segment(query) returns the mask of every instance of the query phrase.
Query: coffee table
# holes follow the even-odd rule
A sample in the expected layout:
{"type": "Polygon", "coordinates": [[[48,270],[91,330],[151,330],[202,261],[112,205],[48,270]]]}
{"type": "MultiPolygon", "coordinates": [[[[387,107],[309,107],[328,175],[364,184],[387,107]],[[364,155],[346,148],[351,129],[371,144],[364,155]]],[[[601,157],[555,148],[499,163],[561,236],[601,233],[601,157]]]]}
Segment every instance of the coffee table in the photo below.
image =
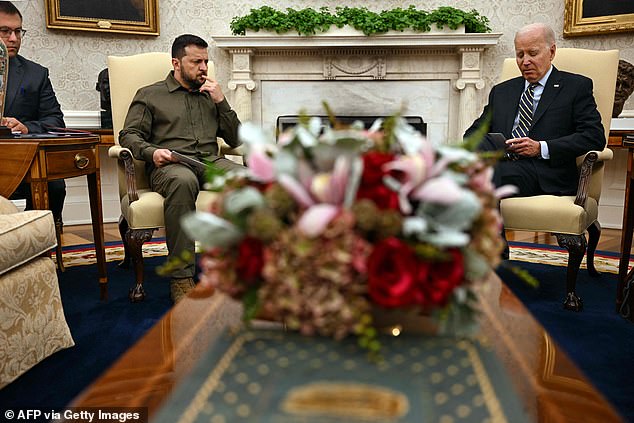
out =
{"type": "MultiPolygon", "coordinates": [[[[491,274],[489,284],[479,290],[481,309],[481,335],[490,342],[509,375],[526,412],[534,421],[563,422],[598,421],[607,422],[623,421],[612,407],[583,375],[518,299],[495,274],[491,274]]],[[[239,321],[241,314],[239,306],[224,296],[198,286],[189,296],[174,307],[136,344],[107,371],[76,398],[69,406],[76,407],[147,407],[151,419],[181,381],[185,379],[198,360],[227,327],[239,321]]]]}

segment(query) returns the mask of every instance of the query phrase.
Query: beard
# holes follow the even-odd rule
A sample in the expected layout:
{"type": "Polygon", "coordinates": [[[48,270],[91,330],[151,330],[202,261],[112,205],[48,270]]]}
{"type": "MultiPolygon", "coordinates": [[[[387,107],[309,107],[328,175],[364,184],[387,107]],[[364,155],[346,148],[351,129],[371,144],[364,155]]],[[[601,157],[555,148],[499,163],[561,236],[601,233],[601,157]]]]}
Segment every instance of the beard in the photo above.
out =
{"type": "Polygon", "coordinates": [[[192,77],[188,75],[183,74],[182,77],[184,82],[189,85],[190,89],[193,90],[198,90],[202,86],[205,81],[203,78],[202,82],[197,76],[192,77]]]}

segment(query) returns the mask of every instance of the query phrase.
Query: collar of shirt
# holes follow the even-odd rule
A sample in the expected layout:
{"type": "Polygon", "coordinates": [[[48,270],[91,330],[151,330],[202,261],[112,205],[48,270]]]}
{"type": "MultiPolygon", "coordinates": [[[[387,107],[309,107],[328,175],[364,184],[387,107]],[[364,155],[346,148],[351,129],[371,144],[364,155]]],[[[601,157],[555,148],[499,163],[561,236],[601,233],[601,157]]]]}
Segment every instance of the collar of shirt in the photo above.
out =
{"type": "Polygon", "coordinates": [[[189,92],[189,90],[181,85],[178,81],[174,76],[174,72],[172,69],[168,75],[166,79],[166,84],[169,92],[171,93],[180,89],[184,90],[188,92],[189,92]]]}

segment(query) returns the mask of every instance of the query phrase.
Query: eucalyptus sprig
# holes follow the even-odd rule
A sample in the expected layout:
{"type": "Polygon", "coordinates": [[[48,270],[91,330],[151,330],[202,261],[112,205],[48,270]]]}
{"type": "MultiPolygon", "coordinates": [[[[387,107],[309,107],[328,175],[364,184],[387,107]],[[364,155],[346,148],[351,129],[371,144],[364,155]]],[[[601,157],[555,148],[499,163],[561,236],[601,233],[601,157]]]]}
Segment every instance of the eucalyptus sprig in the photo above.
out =
{"type": "Polygon", "coordinates": [[[247,15],[234,17],[229,25],[233,35],[245,35],[247,29],[255,31],[264,30],[273,31],[280,34],[295,30],[298,34],[308,36],[327,31],[332,26],[338,27],[351,26],[369,36],[377,34],[382,34],[391,30],[402,31],[409,29],[424,32],[430,31],[432,23],[441,28],[447,26],[453,30],[464,24],[467,33],[482,33],[491,32],[488,18],[479,14],[476,10],[465,11],[451,7],[440,7],[430,12],[418,9],[411,4],[407,9],[397,8],[375,12],[363,7],[349,7],[343,6],[337,7],[335,12],[331,13],[327,7],[323,7],[318,10],[311,8],[306,8],[299,10],[287,8],[285,12],[266,6],[251,10],[247,15]]]}

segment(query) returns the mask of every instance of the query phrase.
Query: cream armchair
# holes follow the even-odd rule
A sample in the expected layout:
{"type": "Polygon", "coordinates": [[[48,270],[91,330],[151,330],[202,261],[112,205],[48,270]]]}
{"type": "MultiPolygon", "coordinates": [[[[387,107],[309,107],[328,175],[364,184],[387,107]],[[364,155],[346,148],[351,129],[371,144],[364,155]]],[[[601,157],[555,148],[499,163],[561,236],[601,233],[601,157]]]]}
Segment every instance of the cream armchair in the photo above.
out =
{"type": "MultiPolygon", "coordinates": [[[[598,275],[594,265],[594,255],[601,233],[601,229],[598,219],[598,204],[600,198],[605,161],[612,159],[612,151],[606,148],[602,151],[590,152],[577,159],[579,171],[579,184],[576,196],[563,196],[543,195],[531,197],[503,199],[501,203],[501,211],[506,230],[546,232],[555,234],[559,245],[568,251],[568,258],[566,288],[567,293],[564,302],[564,308],[576,311],[582,310],[582,301],[576,294],[575,288],[578,271],[585,253],[588,272],[594,276],[598,275]],[[590,236],[587,242],[585,235],[586,230],[590,236]]],[[[554,65],[559,69],[585,75],[593,80],[595,97],[605,131],[606,141],[609,135],[619,59],[618,50],[598,51],[570,48],[561,48],[556,51],[554,65]]],[[[500,80],[505,80],[520,75],[515,59],[505,59],[500,80]]]]}
{"type": "Polygon", "coordinates": [[[56,233],[52,213],[48,210],[33,210],[21,212],[6,198],[0,196],[0,388],[10,383],[43,359],[60,350],[75,345],[63,312],[55,264],[49,256],[50,250],[56,246],[56,233]]]}
{"type": "MultiPolygon", "coordinates": [[[[129,149],[120,146],[118,136],[123,126],[129,106],[136,92],[140,88],[165,78],[172,69],[171,54],[160,52],[153,52],[124,57],[109,56],[107,60],[110,86],[113,126],[113,130],[115,145],[109,149],[109,156],[118,159],[119,194],[121,203],[121,216],[119,222],[119,229],[124,244],[125,256],[120,266],[126,268],[132,263],[135,275],[135,287],[130,289],[129,297],[132,302],[142,301],[145,296],[143,285],[144,276],[142,248],[143,243],[151,239],[154,231],[164,226],[163,204],[164,198],[158,193],[151,191],[145,172],[145,162],[134,159],[129,149]]],[[[214,197],[212,192],[201,191],[197,200],[197,209],[207,209],[214,197]]],[[[240,150],[230,150],[223,142],[219,141],[222,154],[240,155],[240,150]]],[[[213,63],[209,62],[209,76],[214,74],[213,63]]]]}

